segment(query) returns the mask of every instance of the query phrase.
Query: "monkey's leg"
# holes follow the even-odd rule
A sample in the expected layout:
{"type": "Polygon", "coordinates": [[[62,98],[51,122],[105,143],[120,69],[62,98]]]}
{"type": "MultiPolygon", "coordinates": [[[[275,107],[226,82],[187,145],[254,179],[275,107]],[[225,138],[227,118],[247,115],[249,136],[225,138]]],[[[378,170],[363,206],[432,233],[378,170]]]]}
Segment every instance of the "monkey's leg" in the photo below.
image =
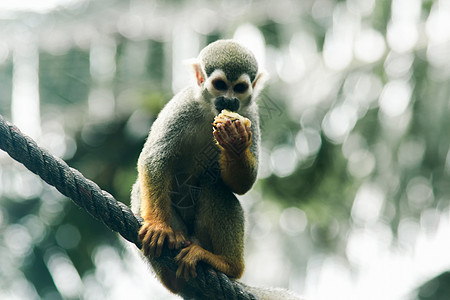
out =
{"type": "Polygon", "coordinates": [[[201,190],[196,217],[195,237],[199,240],[200,245],[193,244],[181,250],[180,254],[176,258],[179,264],[177,272],[177,277],[183,277],[187,280],[191,277],[196,277],[196,272],[195,268],[199,260],[208,263],[215,269],[233,278],[237,278],[241,277],[244,269],[243,252],[244,245],[244,217],[242,207],[237,199],[221,181],[218,184],[203,186],[201,190]]]}

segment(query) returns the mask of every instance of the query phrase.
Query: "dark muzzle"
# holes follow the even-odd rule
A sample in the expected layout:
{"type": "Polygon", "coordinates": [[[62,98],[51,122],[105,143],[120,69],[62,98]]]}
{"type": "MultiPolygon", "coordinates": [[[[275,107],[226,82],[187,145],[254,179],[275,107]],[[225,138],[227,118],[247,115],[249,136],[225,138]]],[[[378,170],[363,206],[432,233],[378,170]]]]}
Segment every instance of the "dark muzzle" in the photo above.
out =
{"type": "Polygon", "coordinates": [[[216,109],[219,113],[224,109],[226,109],[230,111],[235,112],[239,109],[240,104],[238,99],[236,98],[227,98],[223,96],[219,96],[221,97],[217,97],[214,103],[216,109]]]}

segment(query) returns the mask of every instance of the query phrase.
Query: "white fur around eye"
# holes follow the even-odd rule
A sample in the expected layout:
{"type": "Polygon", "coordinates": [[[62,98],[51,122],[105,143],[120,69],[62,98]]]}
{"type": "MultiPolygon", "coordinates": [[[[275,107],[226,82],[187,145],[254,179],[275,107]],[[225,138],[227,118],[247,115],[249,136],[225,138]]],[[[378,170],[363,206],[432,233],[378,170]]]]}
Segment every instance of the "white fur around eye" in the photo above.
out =
{"type": "Polygon", "coordinates": [[[206,79],[205,84],[205,86],[210,93],[216,97],[227,93],[231,85],[229,81],[226,78],[225,73],[221,70],[216,70],[206,79]]]}

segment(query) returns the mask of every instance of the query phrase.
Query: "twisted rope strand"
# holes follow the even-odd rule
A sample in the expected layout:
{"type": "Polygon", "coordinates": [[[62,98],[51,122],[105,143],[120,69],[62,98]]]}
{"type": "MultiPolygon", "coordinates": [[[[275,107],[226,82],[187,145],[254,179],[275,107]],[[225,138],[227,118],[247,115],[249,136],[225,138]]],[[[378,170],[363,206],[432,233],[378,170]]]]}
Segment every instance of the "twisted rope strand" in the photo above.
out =
{"type": "MultiPolygon", "coordinates": [[[[53,186],[64,195],[72,200],[96,219],[104,223],[107,227],[116,232],[130,242],[141,248],[141,244],[137,233],[141,225],[142,220],[134,215],[129,207],[118,201],[109,193],[100,189],[97,184],[83,176],[79,171],[68,166],[66,162],[38,146],[34,140],[20,132],[19,128],[6,121],[0,114],[0,148],[8,153],[12,158],[21,163],[31,171],[41,177],[44,181],[53,186]]],[[[215,271],[202,263],[197,266],[199,276],[194,280],[188,281],[188,286],[181,295],[186,299],[224,299],[255,300],[255,296],[245,290],[243,286],[237,282],[230,280],[225,274],[215,271]]],[[[174,258],[178,252],[165,249],[162,256],[158,260],[174,272],[178,268],[174,258]]]]}

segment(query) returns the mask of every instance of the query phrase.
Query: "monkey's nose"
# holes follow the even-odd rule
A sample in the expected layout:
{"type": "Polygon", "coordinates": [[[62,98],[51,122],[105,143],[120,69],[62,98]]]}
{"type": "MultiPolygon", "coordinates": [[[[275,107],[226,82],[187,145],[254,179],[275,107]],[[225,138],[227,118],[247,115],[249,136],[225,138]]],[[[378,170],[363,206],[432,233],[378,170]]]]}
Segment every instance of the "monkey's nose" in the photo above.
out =
{"type": "Polygon", "coordinates": [[[238,99],[236,98],[227,98],[223,96],[221,96],[216,98],[214,104],[216,109],[219,113],[224,109],[226,109],[230,111],[235,112],[239,109],[240,103],[238,99]]]}

